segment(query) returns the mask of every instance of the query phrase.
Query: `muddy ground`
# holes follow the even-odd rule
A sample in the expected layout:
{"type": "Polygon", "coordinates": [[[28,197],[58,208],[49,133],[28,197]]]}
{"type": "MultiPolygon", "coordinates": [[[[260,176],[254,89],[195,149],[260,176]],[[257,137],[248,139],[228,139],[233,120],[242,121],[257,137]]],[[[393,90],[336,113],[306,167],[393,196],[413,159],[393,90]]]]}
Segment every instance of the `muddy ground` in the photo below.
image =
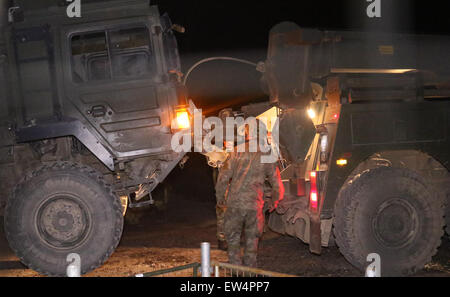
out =
{"type": "MultiPolygon", "coordinates": [[[[130,212],[125,224],[123,236],[119,246],[113,255],[103,266],[88,274],[87,276],[127,276],[191,263],[200,261],[200,243],[206,241],[211,243],[212,249],[211,254],[212,260],[227,262],[226,253],[217,249],[217,243],[215,237],[216,228],[214,199],[210,171],[207,167],[203,168],[202,160],[194,157],[183,171],[178,169],[168,178],[170,201],[165,208],[150,207],[145,209],[130,212]]],[[[297,239],[279,235],[269,231],[265,233],[260,245],[259,258],[259,267],[268,270],[302,276],[363,276],[361,272],[352,267],[340,254],[336,247],[325,248],[321,257],[310,254],[308,247],[297,239]]],[[[3,230],[3,223],[0,223],[0,276],[39,276],[38,274],[22,265],[8,247],[3,230]]],[[[450,242],[449,238],[444,238],[438,253],[423,271],[418,272],[415,276],[450,276],[450,242]]]]}

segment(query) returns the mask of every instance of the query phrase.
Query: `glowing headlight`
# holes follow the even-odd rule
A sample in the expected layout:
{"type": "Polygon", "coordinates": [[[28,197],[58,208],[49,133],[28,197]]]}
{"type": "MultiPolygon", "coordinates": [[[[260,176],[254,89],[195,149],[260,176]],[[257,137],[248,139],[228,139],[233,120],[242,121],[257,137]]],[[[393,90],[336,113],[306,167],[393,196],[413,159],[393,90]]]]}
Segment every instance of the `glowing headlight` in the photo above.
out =
{"type": "Polygon", "coordinates": [[[316,113],[313,109],[309,108],[307,112],[309,117],[312,119],[314,119],[316,117],[316,113]]]}
{"type": "Polygon", "coordinates": [[[341,158],[343,159],[338,159],[336,162],[337,165],[343,167],[341,166],[346,166],[348,163],[347,159],[345,159],[341,158]]]}
{"type": "Polygon", "coordinates": [[[176,112],[176,118],[177,128],[180,129],[186,129],[190,128],[190,120],[188,112],[185,110],[180,110],[176,112]]]}

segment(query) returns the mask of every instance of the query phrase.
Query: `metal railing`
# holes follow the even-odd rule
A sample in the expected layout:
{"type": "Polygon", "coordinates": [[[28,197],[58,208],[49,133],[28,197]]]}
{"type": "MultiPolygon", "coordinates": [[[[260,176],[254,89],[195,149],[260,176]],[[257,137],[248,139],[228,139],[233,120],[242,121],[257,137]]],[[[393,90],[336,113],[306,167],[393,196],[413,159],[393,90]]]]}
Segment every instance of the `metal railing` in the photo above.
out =
{"type": "Polygon", "coordinates": [[[214,269],[214,276],[217,277],[297,277],[294,275],[292,275],[263,270],[261,269],[243,266],[235,265],[227,263],[222,263],[213,261],[212,266],[214,269]]]}
{"type": "MultiPolygon", "coordinates": [[[[210,244],[205,242],[201,244],[201,256],[202,262],[197,264],[197,262],[181,266],[154,271],[135,275],[135,277],[210,277],[211,275],[215,277],[296,277],[298,276],[264,270],[256,268],[211,261],[210,256],[210,244]]],[[[66,259],[69,264],[66,271],[68,277],[80,277],[81,273],[81,258],[76,252],[68,255],[66,259]]],[[[381,268],[380,267],[380,257],[377,253],[368,254],[367,261],[369,262],[374,261],[366,268],[366,277],[380,277],[381,268]]]]}
{"type": "Polygon", "coordinates": [[[216,277],[296,277],[292,275],[268,271],[256,268],[242,266],[225,263],[216,262],[216,261],[211,262],[210,255],[210,243],[201,243],[201,255],[202,263],[194,263],[182,266],[166,269],[136,275],[136,277],[181,277],[179,276],[188,277],[200,277],[198,276],[207,277],[213,276],[216,277]]]}
{"type": "Polygon", "coordinates": [[[161,270],[159,270],[155,271],[136,275],[136,277],[198,277],[199,275],[199,269],[202,265],[199,263],[193,263],[185,265],[161,270]]]}

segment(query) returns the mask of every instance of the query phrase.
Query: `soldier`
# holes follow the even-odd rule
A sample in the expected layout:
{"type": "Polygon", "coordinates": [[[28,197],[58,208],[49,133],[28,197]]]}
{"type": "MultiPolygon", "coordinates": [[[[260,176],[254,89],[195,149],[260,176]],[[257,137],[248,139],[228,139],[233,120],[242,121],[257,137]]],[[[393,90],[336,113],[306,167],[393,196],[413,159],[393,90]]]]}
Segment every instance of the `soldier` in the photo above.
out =
{"type": "Polygon", "coordinates": [[[256,267],[257,263],[257,251],[259,240],[263,232],[264,224],[264,216],[263,212],[264,204],[264,184],[267,179],[270,184],[273,192],[272,199],[269,203],[269,210],[273,211],[283,197],[284,192],[284,188],[282,184],[279,170],[276,164],[262,163],[260,158],[263,154],[259,151],[254,153],[250,152],[248,146],[249,137],[246,137],[246,143],[240,144],[246,146],[244,152],[232,152],[228,161],[222,171],[216,185],[216,192],[219,197],[224,197],[227,190],[226,211],[224,219],[224,229],[228,247],[228,251],[229,263],[239,265],[241,264],[240,245],[241,233],[244,228],[245,242],[245,249],[243,261],[244,266],[256,267]]]}
{"type": "MultiPolygon", "coordinates": [[[[228,247],[226,240],[224,228],[224,218],[226,210],[226,203],[230,180],[225,180],[228,175],[227,170],[229,170],[229,165],[227,164],[229,160],[229,153],[224,153],[228,156],[221,166],[219,166],[216,172],[217,174],[214,179],[215,184],[216,188],[216,208],[217,228],[217,232],[218,248],[221,250],[227,251],[228,247]],[[225,191],[220,189],[225,185],[225,191]],[[218,183],[220,185],[217,187],[218,183]]],[[[232,109],[227,109],[222,110],[219,114],[219,118],[225,123],[227,117],[232,117],[233,115],[232,109]]],[[[225,148],[234,147],[234,141],[224,141],[223,143],[225,148]]],[[[226,126],[224,126],[224,135],[226,132],[226,126]]]]}

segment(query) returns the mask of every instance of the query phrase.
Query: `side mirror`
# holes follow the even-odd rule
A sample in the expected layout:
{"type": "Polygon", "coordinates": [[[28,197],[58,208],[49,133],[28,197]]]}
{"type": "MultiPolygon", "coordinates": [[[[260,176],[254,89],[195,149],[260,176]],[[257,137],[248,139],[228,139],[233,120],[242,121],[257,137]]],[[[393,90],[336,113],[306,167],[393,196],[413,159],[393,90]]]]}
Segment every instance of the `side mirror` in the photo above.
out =
{"type": "Polygon", "coordinates": [[[13,7],[10,7],[8,10],[8,21],[9,23],[20,22],[24,21],[24,13],[21,7],[17,6],[13,7]]]}

